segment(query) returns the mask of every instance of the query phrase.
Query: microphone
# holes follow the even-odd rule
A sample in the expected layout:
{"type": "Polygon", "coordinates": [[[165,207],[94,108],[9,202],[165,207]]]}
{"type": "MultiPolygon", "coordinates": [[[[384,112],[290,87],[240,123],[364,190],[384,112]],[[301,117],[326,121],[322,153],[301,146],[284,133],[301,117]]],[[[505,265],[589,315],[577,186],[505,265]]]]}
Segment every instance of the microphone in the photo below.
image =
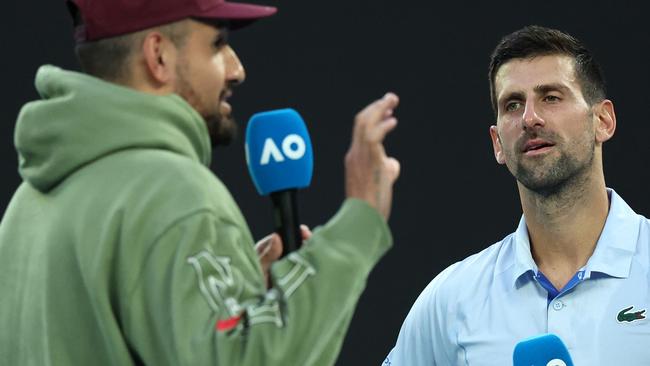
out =
{"type": "Polygon", "coordinates": [[[290,252],[298,249],[302,243],[297,203],[297,190],[310,186],[313,170],[313,154],[310,138],[303,119],[297,111],[289,108],[256,113],[250,118],[246,131],[245,148],[247,165],[254,184],[260,195],[271,195],[275,231],[280,234],[284,244],[283,257],[290,252]]]}
{"type": "Polygon", "coordinates": [[[513,366],[572,366],[574,365],[567,349],[563,342],[557,335],[551,333],[534,336],[520,341],[515,347],[513,355],[513,366]]]}

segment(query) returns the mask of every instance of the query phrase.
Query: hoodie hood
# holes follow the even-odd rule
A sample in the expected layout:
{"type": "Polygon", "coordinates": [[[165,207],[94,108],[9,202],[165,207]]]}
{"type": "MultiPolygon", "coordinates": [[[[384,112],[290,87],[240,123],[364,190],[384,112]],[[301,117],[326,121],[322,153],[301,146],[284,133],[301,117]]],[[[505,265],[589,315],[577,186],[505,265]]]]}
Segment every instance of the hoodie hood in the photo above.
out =
{"type": "Polygon", "coordinates": [[[23,179],[40,191],[46,192],[84,165],[120,150],[148,148],[168,150],[188,157],[208,166],[211,158],[211,146],[207,128],[202,117],[178,95],[158,96],[144,93],[101,80],[91,76],[46,65],[38,70],[35,82],[36,88],[42,99],[26,104],[19,114],[15,134],[15,144],[19,157],[19,172],[23,179]]]}

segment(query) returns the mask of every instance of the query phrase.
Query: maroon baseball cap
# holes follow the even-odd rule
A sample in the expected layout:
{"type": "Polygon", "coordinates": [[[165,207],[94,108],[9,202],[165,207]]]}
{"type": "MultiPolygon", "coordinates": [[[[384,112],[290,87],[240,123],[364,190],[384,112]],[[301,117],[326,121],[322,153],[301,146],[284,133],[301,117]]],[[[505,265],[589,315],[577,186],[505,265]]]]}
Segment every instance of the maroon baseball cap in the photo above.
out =
{"type": "Polygon", "coordinates": [[[88,42],[134,32],[170,23],[187,18],[195,18],[207,20],[224,21],[231,23],[233,27],[238,27],[248,24],[254,20],[276,14],[276,7],[230,2],[223,0],[65,0],[75,21],[75,39],[79,42],[88,42]]]}

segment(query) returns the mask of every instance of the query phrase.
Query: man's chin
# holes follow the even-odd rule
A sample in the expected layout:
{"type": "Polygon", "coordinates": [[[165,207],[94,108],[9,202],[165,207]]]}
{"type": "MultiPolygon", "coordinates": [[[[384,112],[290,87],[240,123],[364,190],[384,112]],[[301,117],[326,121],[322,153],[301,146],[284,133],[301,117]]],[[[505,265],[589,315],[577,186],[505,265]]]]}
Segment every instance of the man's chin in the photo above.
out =
{"type": "Polygon", "coordinates": [[[575,180],[574,178],[579,175],[579,169],[570,166],[556,165],[554,166],[539,166],[533,169],[528,169],[520,165],[515,176],[518,181],[528,189],[544,197],[549,197],[557,194],[565,190],[575,180]]]}
{"type": "Polygon", "coordinates": [[[222,146],[226,146],[232,143],[237,136],[237,124],[232,116],[209,116],[203,118],[205,119],[211,141],[212,147],[222,146]]]}
{"type": "Polygon", "coordinates": [[[518,178],[518,181],[529,190],[538,194],[544,197],[548,197],[553,195],[557,193],[561,190],[564,185],[565,181],[559,180],[543,179],[531,179],[528,177],[526,178],[518,178]]]}

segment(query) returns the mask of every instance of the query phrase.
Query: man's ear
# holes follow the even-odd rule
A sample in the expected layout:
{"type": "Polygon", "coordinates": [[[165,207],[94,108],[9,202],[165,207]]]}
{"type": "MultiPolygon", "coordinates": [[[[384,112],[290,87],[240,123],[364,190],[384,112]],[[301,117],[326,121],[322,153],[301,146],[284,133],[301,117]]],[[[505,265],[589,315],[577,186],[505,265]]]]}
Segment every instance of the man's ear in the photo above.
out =
{"type": "Polygon", "coordinates": [[[148,75],[148,78],[155,88],[165,87],[171,84],[175,78],[177,54],[177,50],[173,43],[157,31],[151,31],[145,37],[142,43],[142,53],[146,70],[148,75]]]}
{"type": "Polygon", "coordinates": [[[493,125],[490,128],[490,134],[492,141],[495,159],[500,164],[505,164],[505,158],[503,150],[499,136],[497,126],[493,125]]]}
{"type": "Polygon", "coordinates": [[[616,127],[616,118],[613,104],[611,100],[606,99],[594,106],[593,115],[596,123],[595,130],[596,143],[602,143],[610,139],[614,135],[616,127]]]}

